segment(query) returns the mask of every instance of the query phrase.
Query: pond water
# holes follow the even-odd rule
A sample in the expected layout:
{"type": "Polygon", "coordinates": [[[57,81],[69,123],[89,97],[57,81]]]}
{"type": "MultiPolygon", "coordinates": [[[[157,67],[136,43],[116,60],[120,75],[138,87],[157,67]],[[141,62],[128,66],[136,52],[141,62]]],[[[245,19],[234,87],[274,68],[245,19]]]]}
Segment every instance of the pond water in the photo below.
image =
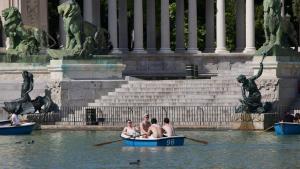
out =
{"type": "Polygon", "coordinates": [[[136,148],[123,146],[121,142],[114,143],[99,147],[95,147],[94,144],[119,139],[119,132],[97,131],[34,131],[32,135],[24,136],[0,136],[0,168],[3,169],[89,169],[147,168],[164,169],[170,168],[181,169],[187,169],[212,168],[216,169],[223,168],[236,168],[240,169],[249,168],[293,168],[300,167],[300,136],[284,136],[276,137],[273,133],[236,131],[181,131],[176,133],[181,134],[197,139],[205,140],[210,143],[206,145],[191,141],[186,140],[185,145],[181,147],[170,147],[136,148]],[[131,165],[128,163],[141,160],[140,165],[131,165]],[[32,142],[34,139],[34,144],[27,144],[32,142]]]}

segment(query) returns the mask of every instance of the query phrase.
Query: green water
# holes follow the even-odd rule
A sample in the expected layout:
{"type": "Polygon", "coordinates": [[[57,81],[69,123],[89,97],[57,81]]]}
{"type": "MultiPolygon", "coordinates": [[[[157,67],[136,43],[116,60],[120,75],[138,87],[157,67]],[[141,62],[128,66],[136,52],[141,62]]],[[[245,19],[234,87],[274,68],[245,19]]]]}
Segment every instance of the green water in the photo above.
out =
{"type": "Polygon", "coordinates": [[[273,133],[253,132],[231,131],[183,131],[178,133],[190,136],[191,137],[208,141],[209,145],[204,145],[192,141],[186,140],[185,145],[181,147],[164,147],[142,148],[127,147],[123,146],[121,142],[110,144],[100,147],[92,146],[95,144],[107,141],[118,139],[119,132],[87,131],[34,131],[32,135],[26,136],[0,136],[0,169],[74,169],[78,168],[83,169],[98,169],[103,168],[107,169],[128,168],[150,168],[155,169],[159,168],[164,169],[172,168],[179,169],[185,169],[212,168],[216,169],[223,168],[235,168],[239,169],[250,168],[268,168],[272,169],[295,168],[300,167],[300,136],[292,136],[276,137],[273,133]],[[137,159],[141,160],[140,165],[130,165],[129,162],[136,161],[137,159]],[[28,144],[30,140],[34,140],[34,144],[28,144]],[[15,142],[22,142],[18,144],[15,142]]]}

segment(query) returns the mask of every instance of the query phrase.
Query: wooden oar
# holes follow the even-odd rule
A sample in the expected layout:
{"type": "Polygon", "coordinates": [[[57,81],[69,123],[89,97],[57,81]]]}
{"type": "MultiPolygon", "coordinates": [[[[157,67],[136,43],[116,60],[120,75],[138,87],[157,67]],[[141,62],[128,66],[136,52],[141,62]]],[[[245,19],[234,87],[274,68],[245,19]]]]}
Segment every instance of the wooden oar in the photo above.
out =
{"type": "Polygon", "coordinates": [[[96,146],[101,146],[113,143],[118,142],[123,140],[124,139],[121,139],[117,140],[106,142],[101,143],[93,145],[96,146]]]}
{"type": "Polygon", "coordinates": [[[200,140],[188,137],[185,137],[185,138],[190,140],[196,142],[204,144],[208,144],[208,142],[204,140],[200,140]]]}
{"type": "Polygon", "coordinates": [[[275,127],[273,126],[270,127],[264,130],[264,132],[268,131],[273,128],[275,127]]]}

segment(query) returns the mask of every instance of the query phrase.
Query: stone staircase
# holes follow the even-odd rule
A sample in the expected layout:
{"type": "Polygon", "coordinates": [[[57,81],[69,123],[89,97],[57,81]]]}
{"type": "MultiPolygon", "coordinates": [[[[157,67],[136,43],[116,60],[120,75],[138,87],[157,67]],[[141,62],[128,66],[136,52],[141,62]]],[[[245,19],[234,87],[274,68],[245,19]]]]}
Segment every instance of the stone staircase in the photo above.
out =
{"type": "MultiPolygon", "coordinates": [[[[129,80],[127,84],[123,84],[120,88],[116,88],[114,92],[109,92],[107,95],[95,100],[94,102],[87,105],[90,107],[155,107],[159,106],[192,107],[233,107],[239,105],[239,100],[241,97],[241,93],[240,84],[236,81],[236,77],[240,74],[248,76],[254,75],[250,64],[248,63],[240,67],[236,67],[230,70],[222,71],[216,76],[209,79],[195,79],[173,80],[129,80]]],[[[70,114],[62,119],[64,121],[69,121],[74,118],[74,114],[70,114]]],[[[82,117],[82,122],[84,122],[85,116],[83,115],[78,115],[82,117]]],[[[212,114],[207,120],[215,118],[212,114]]],[[[131,117],[133,118],[140,119],[142,114],[138,117],[131,117]]],[[[123,119],[127,119],[126,114],[123,119]]],[[[78,122],[79,125],[83,123],[78,122]]],[[[64,124],[69,122],[63,122],[64,124]]],[[[84,111],[74,113],[79,113],[84,111]]]]}

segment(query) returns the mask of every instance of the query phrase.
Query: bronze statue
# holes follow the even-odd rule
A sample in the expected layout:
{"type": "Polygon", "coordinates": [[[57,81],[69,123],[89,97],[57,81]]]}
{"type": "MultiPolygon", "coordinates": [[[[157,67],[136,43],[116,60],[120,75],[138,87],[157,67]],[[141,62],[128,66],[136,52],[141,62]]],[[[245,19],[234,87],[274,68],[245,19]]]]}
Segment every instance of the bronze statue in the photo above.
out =
{"type": "Polygon", "coordinates": [[[4,102],[4,105],[3,109],[10,113],[23,114],[31,113],[35,113],[36,111],[43,112],[50,112],[52,111],[56,108],[55,105],[51,99],[50,92],[46,90],[45,92],[45,96],[38,96],[36,99],[32,100],[29,94],[33,89],[34,83],[33,78],[33,74],[27,71],[23,71],[22,75],[23,77],[23,82],[21,90],[21,98],[14,100],[10,102],[4,102]],[[45,107],[42,109],[43,105],[45,107]]]}
{"type": "Polygon", "coordinates": [[[263,113],[269,110],[270,108],[270,103],[266,103],[265,105],[262,104],[261,99],[261,94],[255,82],[255,80],[259,78],[262,75],[263,71],[263,60],[266,55],[264,54],[263,58],[260,64],[260,68],[257,74],[247,79],[245,75],[240,75],[237,77],[237,81],[240,83],[242,83],[241,89],[242,91],[242,95],[243,99],[240,99],[241,105],[236,109],[236,113],[240,113],[244,112],[249,113],[263,113]],[[247,94],[248,92],[248,96],[247,94]]]}
{"type": "Polygon", "coordinates": [[[258,50],[256,54],[260,55],[263,53],[267,53],[267,55],[275,56],[276,55],[282,55],[277,52],[277,49],[281,50],[279,51],[284,51],[285,55],[297,55],[295,51],[294,53],[290,47],[295,47],[294,50],[296,51],[298,47],[298,43],[296,38],[295,38],[297,34],[293,25],[290,20],[290,17],[288,16],[281,17],[281,7],[282,5],[280,0],[265,0],[263,1],[264,13],[264,24],[265,42],[262,47],[258,50]]]}
{"type": "Polygon", "coordinates": [[[42,30],[35,27],[28,26],[23,24],[21,14],[17,8],[13,7],[8,7],[10,8],[7,8],[2,11],[2,15],[4,19],[3,28],[4,26],[4,32],[9,41],[7,48],[8,49],[7,53],[13,55],[21,56],[25,56],[34,54],[38,54],[41,48],[45,48],[54,46],[56,43],[54,39],[45,31],[42,30]],[[50,46],[48,43],[48,38],[49,39],[53,42],[50,46]]]}
{"type": "Polygon", "coordinates": [[[271,45],[277,43],[279,44],[278,38],[277,35],[276,35],[280,27],[281,17],[281,1],[279,0],[265,0],[263,1],[264,13],[264,29],[266,41],[265,40],[264,46],[271,45]]]}
{"type": "Polygon", "coordinates": [[[80,7],[75,0],[70,0],[58,6],[58,13],[62,16],[64,23],[64,29],[66,33],[66,43],[63,49],[58,50],[50,49],[48,50],[48,54],[53,58],[71,57],[80,58],[89,58],[95,54],[106,54],[111,50],[112,46],[109,40],[109,34],[105,29],[101,28],[97,28],[97,26],[83,20],[81,13],[80,7]]]}

